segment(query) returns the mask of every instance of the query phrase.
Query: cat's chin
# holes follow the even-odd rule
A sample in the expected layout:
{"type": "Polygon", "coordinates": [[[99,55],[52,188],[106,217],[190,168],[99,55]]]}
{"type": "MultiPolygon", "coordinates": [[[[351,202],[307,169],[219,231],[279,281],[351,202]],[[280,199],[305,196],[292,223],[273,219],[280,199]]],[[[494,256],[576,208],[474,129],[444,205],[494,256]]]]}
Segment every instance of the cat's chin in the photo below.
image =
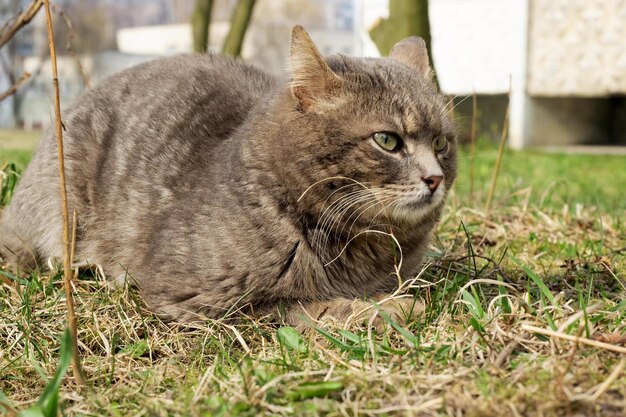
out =
{"type": "Polygon", "coordinates": [[[445,195],[444,190],[439,190],[437,193],[425,195],[420,193],[413,198],[404,200],[402,203],[397,205],[390,214],[398,220],[410,223],[418,223],[427,218],[431,217],[432,213],[444,204],[445,195]]]}

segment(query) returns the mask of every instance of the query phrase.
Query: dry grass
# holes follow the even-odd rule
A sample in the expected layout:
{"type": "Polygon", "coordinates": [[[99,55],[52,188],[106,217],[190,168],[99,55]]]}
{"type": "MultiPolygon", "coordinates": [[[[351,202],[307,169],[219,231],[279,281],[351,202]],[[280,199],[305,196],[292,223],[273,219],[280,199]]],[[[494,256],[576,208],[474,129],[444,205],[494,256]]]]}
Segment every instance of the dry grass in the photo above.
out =
{"type": "Polygon", "coordinates": [[[0,128],[0,149],[1,153],[0,158],[4,159],[5,153],[7,153],[11,150],[23,150],[32,151],[42,132],[37,130],[29,132],[19,129],[14,129],[0,128]]]}
{"type": "MultiPolygon", "coordinates": [[[[424,315],[409,323],[392,323],[396,327],[380,335],[362,328],[343,329],[328,327],[305,336],[263,321],[248,321],[234,327],[215,321],[191,330],[163,323],[146,310],[134,288],[108,288],[95,271],[85,272],[75,287],[80,349],[89,388],[79,390],[68,377],[61,388],[62,406],[68,415],[158,416],[352,415],[455,416],[623,416],[626,412],[625,354],[609,350],[626,346],[626,307],[624,271],[626,267],[626,228],[621,207],[559,205],[560,197],[548,204],[541,194],[507,176],[507,158],[505,154],[502,185],[489,215],[465,206],[467,185],[462,176],[432,245],[429,263],[412,289],[428,303],[424,315]],[[539,335],[528,325],[550,330],[554,336],[539,335]],[[585,339],[571,342],[566,335],[585,339]]],[[[65,299],[60,272],[18,277],[2,272],[4,283],[0,291],[0,388],[19,410],[35,402],[58,363],[59,338],[65,327],[65,299]]],[[[608,189],[596,191],[601,204],[608,189]]],[[[583,201],[584,196],[567,196],[563,198],[583,201]]]]}

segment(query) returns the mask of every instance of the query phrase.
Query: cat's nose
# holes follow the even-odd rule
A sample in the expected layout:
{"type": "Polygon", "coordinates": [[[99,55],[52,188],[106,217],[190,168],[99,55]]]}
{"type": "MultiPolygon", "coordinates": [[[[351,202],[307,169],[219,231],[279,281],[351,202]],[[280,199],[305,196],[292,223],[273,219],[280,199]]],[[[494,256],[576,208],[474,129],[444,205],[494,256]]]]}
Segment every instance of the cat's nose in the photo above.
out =
{"type": "Polygon", "coordinates": [[[432,194],[436,191],[440,184],[443,179],[443,176],[437,176],[431,176],[423,178],[424,183],[427,185],[431,192],[432,194]]]}

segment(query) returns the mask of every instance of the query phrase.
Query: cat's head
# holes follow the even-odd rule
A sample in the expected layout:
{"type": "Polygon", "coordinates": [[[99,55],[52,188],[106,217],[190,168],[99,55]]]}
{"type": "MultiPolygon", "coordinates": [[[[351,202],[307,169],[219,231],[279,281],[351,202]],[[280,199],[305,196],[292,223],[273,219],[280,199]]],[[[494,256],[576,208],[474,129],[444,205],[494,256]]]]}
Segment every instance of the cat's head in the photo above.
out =
{"type": "Polygon", "coordinates": [[[377,220],[404,223],[418,223],[437,216],[456,175],[456,143],[454,129],[442,97],[436,90],[424,41],[416,37],[406,39],[395,45],[388,58],[355,58],[338,55],[323,58],[303,28],[298,25],[293,29],[290,54],[291,81],[285,94],[286,115],[281,122],[280,154],[284,162],[284,175],[290,189],[300,193],[298,204],[302,211],[322,221],[321,217],[341,217],[340,222],[370,223],[377,220]]]}

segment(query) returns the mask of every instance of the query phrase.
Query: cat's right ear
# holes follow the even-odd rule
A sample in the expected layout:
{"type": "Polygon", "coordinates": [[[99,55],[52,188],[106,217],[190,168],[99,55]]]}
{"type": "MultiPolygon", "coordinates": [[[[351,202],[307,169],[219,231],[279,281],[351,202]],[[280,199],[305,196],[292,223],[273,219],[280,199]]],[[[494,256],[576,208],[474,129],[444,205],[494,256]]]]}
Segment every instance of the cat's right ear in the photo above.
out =
{"type": "Polygon", "coordinates": [[[306,111],[318,101],[340,86],[341,82],[340,78],[332,71],[321,55],[319,51],[303,27],[297,24],[292,30],[290,50],[291,90],[292,94],[299,104],[299,108],[303,111],[306,111]]]}
{"type": "Polygon", "coordinates": [[[417,71],[422,76],[427,79],[433,79],[433,72],[430,65],[426,43],[421,37],[413,36],[397,42],[390,51],[389,58],[393,59],[417,71]]]}

